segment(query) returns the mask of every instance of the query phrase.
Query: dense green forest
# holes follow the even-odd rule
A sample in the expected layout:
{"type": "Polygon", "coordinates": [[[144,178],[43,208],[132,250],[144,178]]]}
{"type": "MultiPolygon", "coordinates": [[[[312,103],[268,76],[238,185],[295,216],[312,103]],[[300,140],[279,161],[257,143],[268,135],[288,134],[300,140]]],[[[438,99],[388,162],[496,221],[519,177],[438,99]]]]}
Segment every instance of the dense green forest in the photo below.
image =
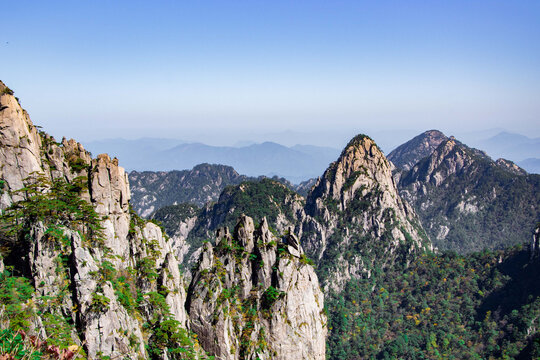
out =
{"type": "Polygon", "coordinates": [[[393,359],[397,358],[418,359],[523,359],[540,358],[540,296],[540,261],[530,262],[529,252],[520,246],[501,251],[486,251],[465,256],[454,253],[445,253],[440,255],[426,254],[420,257],[407,268],[398,266],[383,272],[375,272],[370,279],[351,280],[341,294],[328,294],[325,300],[329,318],[328,359],[393,359]]]}

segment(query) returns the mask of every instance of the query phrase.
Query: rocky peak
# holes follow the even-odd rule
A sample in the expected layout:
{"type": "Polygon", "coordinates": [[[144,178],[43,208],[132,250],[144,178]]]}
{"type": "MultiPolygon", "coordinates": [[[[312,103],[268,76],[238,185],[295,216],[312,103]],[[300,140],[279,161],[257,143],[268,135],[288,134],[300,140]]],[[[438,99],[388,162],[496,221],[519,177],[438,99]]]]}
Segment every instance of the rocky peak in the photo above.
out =
{"type": "MultiPolygon", "coordinates": [[[[166,358],[165,348],[175,349],[180,345],[176,340],[163,343],[164,332],[170,337],[190,339],[186,327],[187,316],[184,305],[186,296],[177,259],[172,255],[171,242],[155,224],[145,222],[129,211],[129,186],[124,169],[118,166],[118,160],[103,154],[94,159],[77,141],[63,139],[60,143],[32,124],[29,117],[5,85],[0,85],[0,209],[0,247],[1,251],[0,268],[6,263],[12,268],[12,276],[26,277],[34,292],[23,313],[28,326],[24,329],[27,334],[59,345],[62,350],[70,346],[89,358],[118,357],[131,359],[166,358]]],[[[196,352],[194,342],[188,351],[196,352]]]]}
{"type": "MultiPolygon", "coordinates": [[[[304,218],[300,227],[301,239],[308,255],[318,260],[319,274],[322,274],[324,287],[339,290],[344,286],[347,280],[370,275],[371,269],[375,266],[390,266],[403,252],[410,254],[429,248],[429,243],[412,208],[400,198],[392,176],[391,165],[373,140],[364,135],[358,135],[349,142],[336,162],[332,163],[315,185],[307,198],[304,218]],[[381,254],[374,254],[377,248],[381,250],[381,254]]],[[[401,261],[407,261],[405,256],[401,261]]]]}
{"type": "Polygon", "coordinates": [[[497,165],[504,169],[517,175],[527,175],[527,172],[522,168],[517,165],[513,162],[509,160],[501,158],[500,158],[495,161],[497,165]]]}
{"type": "Polygon", "coordinates": [[[388,154],[388,159],[398,168],[404,170],[409,170],[419,161],[429,155],[444,141],[448,139],[443,133],[437,130],[429,130],[419,135],[407,142],[401,145],[388,154]]]}
{"type": "Polygon", "coordinates": [[[483,151],[468,147],[452,137],[441,142],[439,146],[433,151],[431,155],[421,160],[407,173],[402,176],[400,182],[405,185],[410,183],[412,179],[420,179],[424,182],[428,182],[438,186],[450,175],[460,173],[465,169],[478,163],[478,161],[483,162],[493,162],[483,151]]]}
{"type": "Polygon", "coordinates": [[[322,197],[330,198],[337,201],[339,210],[343,211],[346,207],[349,200],[354,197],[355,192],[360,188],[379,183],[383,186],[393,185],[393,181],[391,175],[390,166],[388,162],[381,151],[371,138],[364,135],[358,135],[349,142],[342,152],[338,160],[331,164],[308,195],[306,203],[306,210],[309,215],[315,216],[317,211],[317,202],[322,197]]]}
{"type": "Polygon", "coordinates": [[[494,161],[484,152],[467,146],[454,138],[447,138],[429,156],[422,159],[408,171],[403,173],[399,182],[400,195],[413,205],[435,246],[444,250],[452,250],[463,253],[478,251],[487,248],[498,248],[523,241],[527,234],[526,230],[530,223],[538,220],[538,186],[540,178],[536,175],[528,175],[513,163],[503,159],[494,161]],[[503,210],[506,215],[502,216],[503,210]]]}
{"type": "Polygon", "coordinates": [[[323,311],[323,298],[314,269],[305,257],[300,255],[301,248],[297,241],[285,240],[276,237],[269,229],[265,217],[261,221],[260,226],[256,228],[252,218],[243,215],[239,219],[232,237],[227,228],[217,229],[215,246],[207,242],[204,246],[190,286],[187,307],[191,321],[191,327],[198,336],[204,349],[219,359],[325,359],[326,316],[323,311]],[[297,253],[289,251],[291,244],[297,247],[297,253]]]}

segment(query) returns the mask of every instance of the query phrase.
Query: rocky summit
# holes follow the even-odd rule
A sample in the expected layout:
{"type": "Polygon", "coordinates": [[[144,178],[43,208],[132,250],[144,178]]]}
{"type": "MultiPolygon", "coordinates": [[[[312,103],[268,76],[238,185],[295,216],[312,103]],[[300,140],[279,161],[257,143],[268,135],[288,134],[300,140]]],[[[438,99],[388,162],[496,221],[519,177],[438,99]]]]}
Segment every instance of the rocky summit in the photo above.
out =
{"type": "Polygon", "coordinates": [[[23,353],[32,359],[46,353],[59,359],[79,358],[98,359],[206,359],[215,354],[220,359],[246,359],[253,354],[266,358],[324,359],[325,352],[326,320],[323,310],[324,302],[313,268],[304,261],[298,241],[283,242],[269,233],[265,220],[256,232],[249,218],[242,218],[229,242],[224,231],[214,251],[209,244],[205,246],[194,281],[186,294],[186,284],[180,270],[175,243],[164,234],[158,225],[141,219],[130,207],[130,189],[127,175],[117,160],[103,153],[94,158],[75,140],[57,141],[36,127],[8,88],[0,82],[0,255],[0,328],[4,345],[22,341],[23,353]],[[219,272],[205,293],[202,281],[213,271],[219,272]],[[226,347],[216,348],[214,341],[228,335],[226,347]]]}
{"type": "Polygon", "coordinates": [[[369,277],[374,268],[390,266],[397,258],[406,263],[409,255],[430,249],[430,244],[413,209],[400,197],[392,176],[391,165],[371,138],[364,135],[359,135],[352,139],[342,152],[338,160],[331,164],[324,174],[313,187],[306,200],[305,215],[299,226],[302,242],[308,255],[315,259],[318,263],[319,274],[323,277],[325,288],[341,289],[350,278],[369,277]]]}
{"type": "Polygon", "coordinates": [[[443,133],[437,130],[429,130],[417,136],[405,143],[401,145],[388,154],[387,158],[399,169],[406,170],[410,169],[419,161],[425,157],[430,155],[439,146],[441,142],[445,141],[447,138],[443,133]]]}
{"type": "Polygon", "coordinates": [[[428,156],[421,160],[412,168],[402,174],[399,182],[400,194],[411,203],[419,215],[426,230],[434,244],[442,250],[452,250],[464,253],[481,250],[486,248],[495,249],[510,245],[521,243],[529,237],[533,227],[540,215],[539,202],[540,175],[528,174],[512,162],[502,159],[494,161],[482,151],[467,146],[452,137],[444,141],[428,156]]]}

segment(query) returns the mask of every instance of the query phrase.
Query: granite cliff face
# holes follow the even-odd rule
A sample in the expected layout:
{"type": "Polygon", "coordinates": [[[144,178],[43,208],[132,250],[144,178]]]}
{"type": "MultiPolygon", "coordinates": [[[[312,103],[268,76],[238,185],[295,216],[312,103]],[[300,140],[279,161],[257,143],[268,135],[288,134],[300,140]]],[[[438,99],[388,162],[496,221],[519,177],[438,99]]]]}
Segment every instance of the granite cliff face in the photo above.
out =
{"type": "Polygon", "coordinates": [[[299,214],[303,213],[304,198],[292,191],[285,185],[273,179],[264,178],[253,182],[244,182],[235,186],[229,186],[224,189],[216,203],[209,204],[198,211],[192,205],[184,204],[175,205],[164,208],[156,212],[153,217],[163,223],[166,230],[173,239],[177,245],[178,252],[183,254],[182,258],[185,265],[192,264],[197,261],[203,241],[213,237],[217,229],[224,226],[233,229],[239,216],[244,214],[258,219],[266,217],[270,228],[277,233],[282,234],[290,227],[295,227],[299,214]]]}
{"type": "Polygon", "coordinates": [[[315,272],[305,256],[296,236],[291,233],[283,239],[276,237],[269,229],[266,219],[262,219],[260,226],[256,228],[251,217],[242,216],[231,235],[227,227],[218,229],[215,244],[205,243],[189,289],[188,308],[193,331],[197,333],[204,349],[219,359],[325,359],[326,316],[323,310],[323,295],[319,287],[315,272]]]}
{"type": "MultiPolygon", "coordinates": [[[[117,357],[134,359],[167,357],[163,351],[166,346],[173,348],[180,343],[161,344],[159,335],[160,323],[170,321],[176,325],[175,331],[187,334],[187,315],[184,306],[186,296],[176,257],[172,256],[171,243],[155,224],[144,222],[129,212],[130,191],[126,173],[118,165],[118,161],[103,154],[94,159],[81,145],[73,140],[58,142],[34,126],[29,117],[5,85],[0,83],[0,156],[1,210],[2,268],[9,267],[15,279],[29,279],[34,291],[19,321],[29,325],[24,330],[62,349],[69,347],[90,358],[117,357]],[[156,297],[163,301],[157,305],[156,297]]],[[[191,351],[196,354],[196,342],[192,341],[191,351]]],[[[16,317],[7,321],[16,328],[16,317]]]]}
{"type": "Polygon", "coordinates": [[[468,147],[452,137],[441,143],[433,153],[420,161],[408,171],[403,173],[399,182],[400,194],[413,205],[434,245],[443,250],[452,250],[463,253],[481,250],[485,248],[495,249],[523,242],[540,216],[539,202],[540,176],[532,174],[529,175],[510,161],[502,159],[494,161],[482,151],[468,147]]]}
{"type": "MultiPolygon", "coordinates": [[[[0,330],[24,331],[28,340],[38,344],[36,349],[72,356],[76,353],[89,359],[108,358],[140,359],[207,359],[205,350],[224,355],[226,350],[216,350],[207,337],[201,337],[205,349],[199,346],[197,334],[222,334],[221,328],[211,321],[201,324],[208,311],[216,313],[224,309],[209,297],[200,298],[200,281],[192,284],[188,308],[195,318],[190,319],[186,310],[186,283],[179,270],[180,243],[191,229],[179,230],[178,239],[169,239],[156,224],[141,219],[130,207],[130,189],[127,175],[116,160],[103,153],[94,159],[78,142],[64,140],[60,143],[34,126],[9,89],[0,82],[0,263],[1,293],[0,330]]],[[[251,218],[242,218],[228,249],[226,240],[214,251],[226,261],[231,253],[236,262],[226,263],[219,273],[227,281],[218,286],[226,292],[238,291],[238,303],[229,302],[240,313],[247,308],[251,320],[228,317],[228,323],[238,326],[242,332],[230,333],[230,340],[237,344],[236,358],[247,358],[242,354],[258,354],[263,358],[323,359],[325,355],[326,318],[323,313],[323,298],[312,267],[303,263],[302,251],[297,241],[284,245],[270,233],[265,219],[256,233],[251,218]],[[242,337],[248,332],[257,336],[254,344],[242,337]]],[[[201,280],[212,267],[205,259],[215,260],[207,244],[196,277],[201,280]]]]}
{"type": "Polygon", "coordinates": [[[332,163],[310,192],[306,200],[305,213],[298,228],[303,245],[308,255],[318,262],[319,274],[324,277],[324,286],[339,291],[350,278],[369,277],[373,268],[390,266],[396,260],[408,262],[412,254],[425,251],[430,248],[429,240],[425,236],[417,216],[410,206],[400,198],[391,173],[391,165],[374,142],[368,136],[358,135],[345,148],[336,162],[332,163]]]}

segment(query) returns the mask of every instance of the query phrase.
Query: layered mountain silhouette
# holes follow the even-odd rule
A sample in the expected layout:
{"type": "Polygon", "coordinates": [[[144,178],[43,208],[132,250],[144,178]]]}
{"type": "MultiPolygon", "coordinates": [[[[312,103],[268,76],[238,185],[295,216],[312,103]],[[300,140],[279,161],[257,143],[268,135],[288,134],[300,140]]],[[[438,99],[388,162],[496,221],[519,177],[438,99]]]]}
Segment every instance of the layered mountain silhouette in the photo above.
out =
{"type": "Polygon", "coordinates": [[[232,166],[240,173],[249,176],[258,176],[262,175],[270,177],[277,175],[297,184],[320,175],[339,153],[339,149],[306,145],[297,145],[288,147],[272,142],[267,142],[239,147],[221,146],[212,146],[201,143],[181,143],[181,141],[156,139],[124,140],[115,140],[91,142],[86,145],[93,152],[106,152],[113,156],[121,157],[123,166],[130,171],[166,171],[190,169],[199,164],[203,163],[218,164],[232,166]]]}
{"type": "Polygon", "coordinates": [[[0,82],[0,313],[1,357],[37,358],[45,353],[52,358],[197,359],[273,359],[512,358],[527,359],[540,357],[540,308],[538,280],[540,273],[538,208],[538,175],[530,175],[510,160],[492,160],[488,155],[432,130],[400,148],[393,158],[409,170],[396,168],[370,137],[357,134],[316,179],[297,187],[308,192],[302,197],[284,180],[264,178],[248,179],[226,166],[202,164],[189,171],[134,173],[143,200],[150,199],[149,206],[168,205],[154,212],[154,221],[145,221],[131,208],[128,176],[117,160],[103,153],[94,158],[76,140],[57,141],[34,125],[9,88],[0,82]],[[529,241],[535,227],[532,243],[510,247],[498,234],[513,232],[524,241],[529,241]],[[438,239],[439,249],[433,247],[428,234],[445,234],[438,239]],[[186,199],[195,203],[168,204],[164,198],[186,199]],[[443,252],[444,246],[453,246],[460,252],[443,252]],[[531,230],[520,235],[516,226],[531,230]],[[469,255],[476,246],[484,251],[469,255]]]}

